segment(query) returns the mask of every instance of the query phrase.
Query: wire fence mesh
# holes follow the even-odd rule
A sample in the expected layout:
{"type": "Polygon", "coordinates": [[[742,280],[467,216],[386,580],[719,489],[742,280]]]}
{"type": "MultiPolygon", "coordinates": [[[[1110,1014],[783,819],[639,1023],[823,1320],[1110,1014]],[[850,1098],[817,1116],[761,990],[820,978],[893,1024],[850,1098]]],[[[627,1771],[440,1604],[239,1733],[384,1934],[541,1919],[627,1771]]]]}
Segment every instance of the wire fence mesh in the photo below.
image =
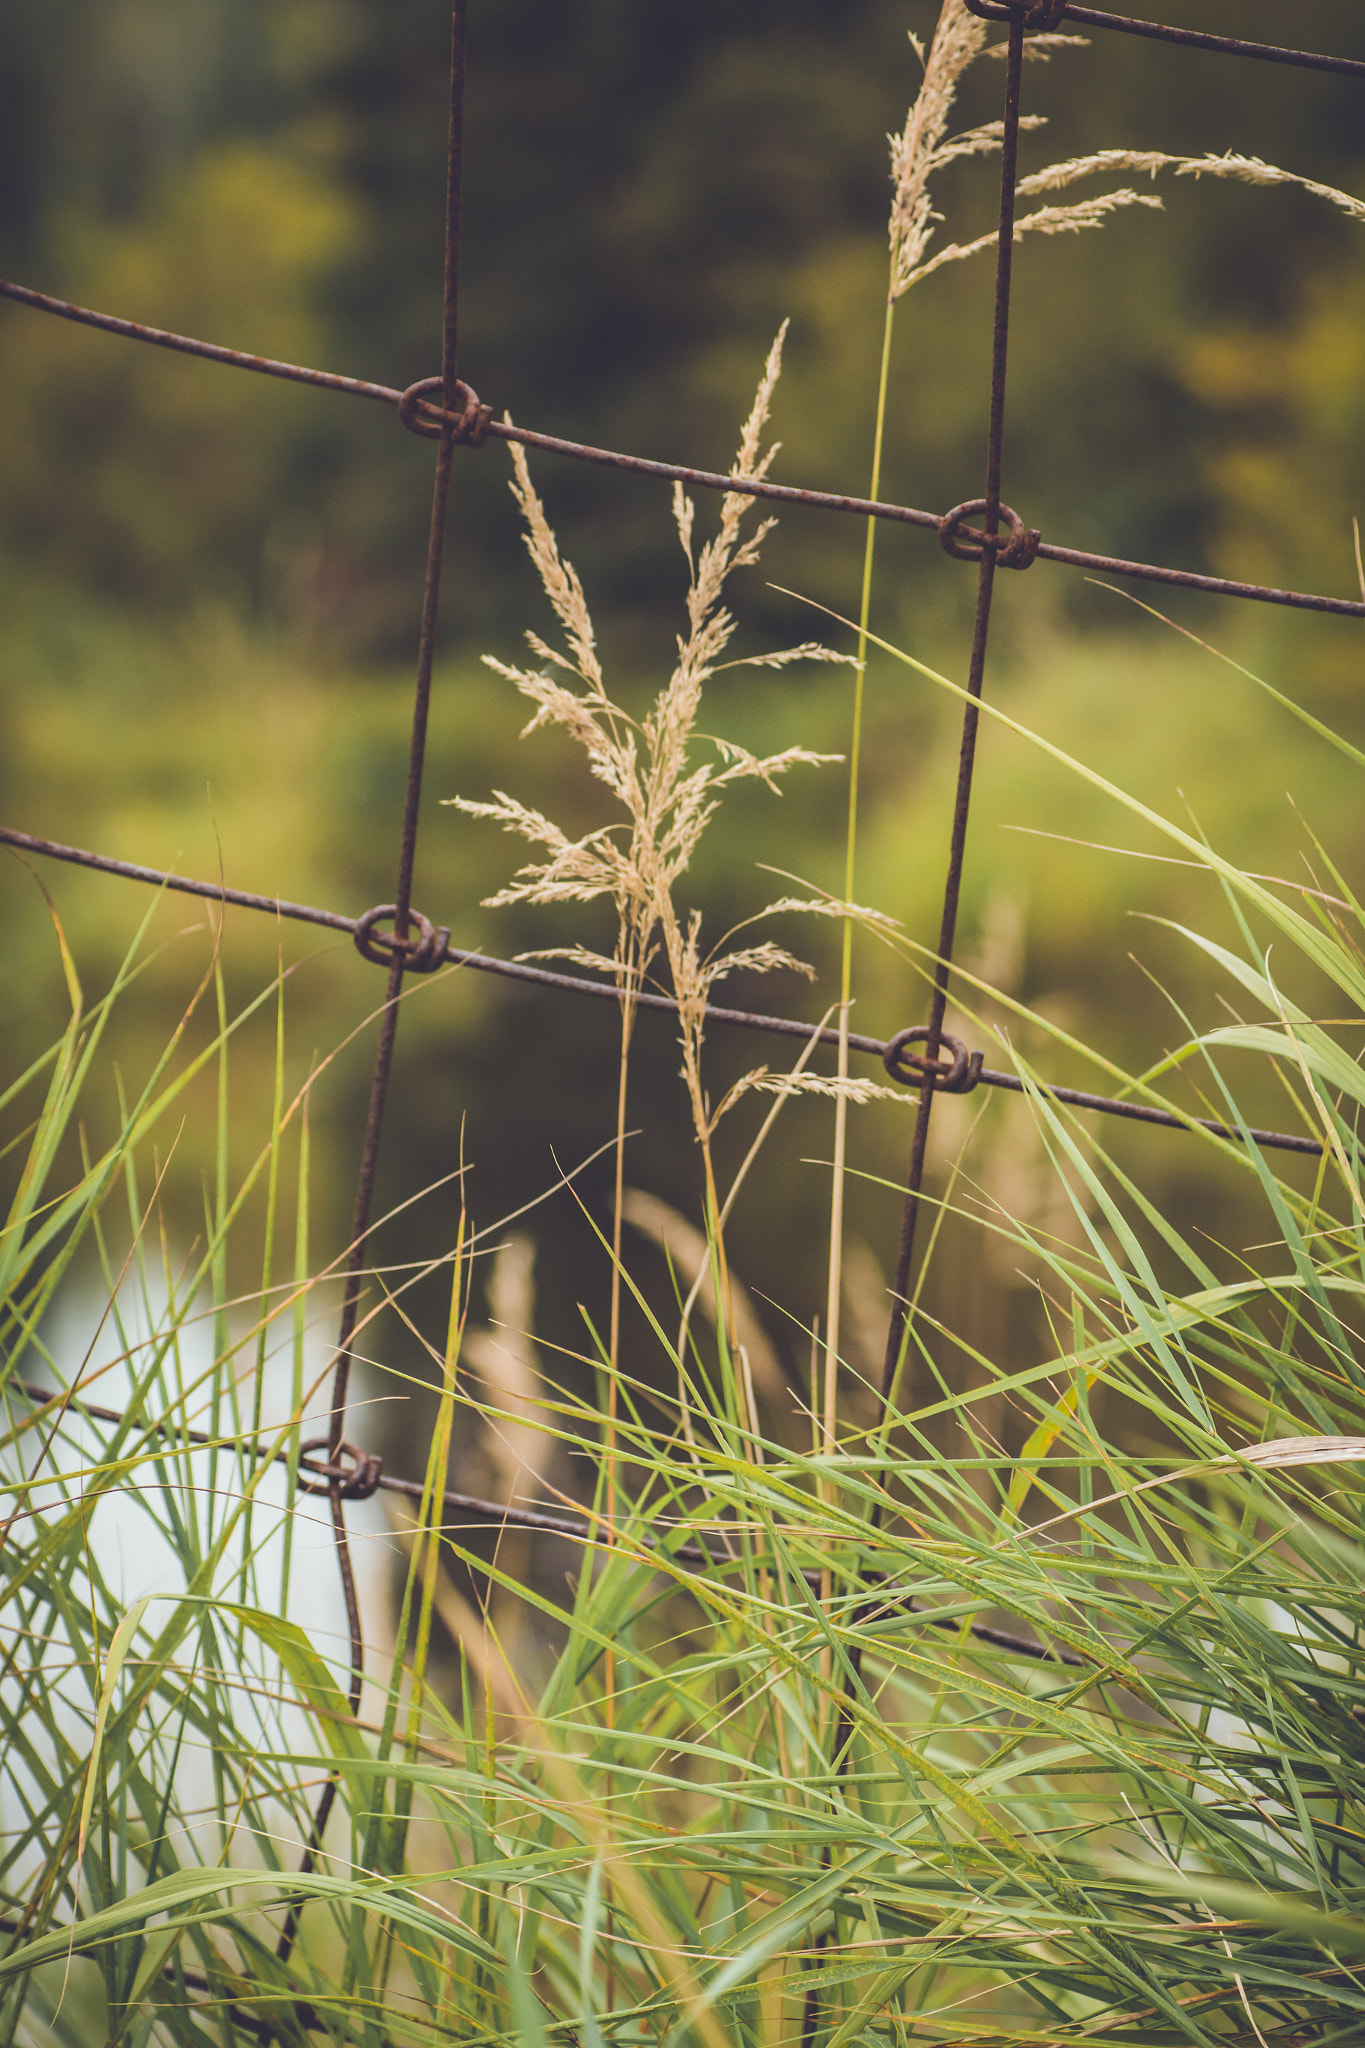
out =
{"type": "MultiPolygon", "coordinates": [[[[435,443],[433,492],[411,720],[407,784],[399,831],[393,900],[355,916],[163,872],[3,826],[0,844],[150,886],[351,934],[359,954],[386,974],[331,1378],[329,1428],[297,1457],[297,1487],[327,1499],[349,1627],[350,1706],[357,1713],[365,1674],[364,1636],[345,1506],[382,1490],[420,1500],[422,1487],[384,1473],[378,1458],[349,1440],[348,1414],[354,1343],[370,1240],[376,1172],[405,978],[452,967],[512,978],[554,994],[620,1003],[618,986],[461,949],[411,901],[455,451],[499,439],[566,459],[717,492],[907,525],[935,535],[946,554],[977,569],[976,604],[956,794],[928,1020],[885,1040],[846,1031],[843,1042],[918,1093],[881,1386],[887,1401],[905,1341],[930,1125],[937,1097],[982,1087],[1025,1092],[1018,1076],[992,1070],[946,1029],[996,574],[1054,564],[1272,606],[1365,619],[1365,602],[1238,581],[1062,546],[1029,528],[1003,495],[1018,143],[1026,40],[1067,24],[1250,61],[1365,79],[1365,61],[1257,44],[1049,0],[964,0],[972,15],[1008,25],[985,492],[941,515],[909,506],[713,472],[582,444],[500,421],[460,375],[458,331],[467,0],[453,0],[441,372],[404,389],[249,354],[93,310],[2,279],[0,295],[36,311],[137,343],[391,407],[407,430],[435,443]]],[[[1178,1131],[1200,1128],[1225,1139],[1319,1157],[1324,1147],[1311,1137],[1182,1116],[1152,1104],[1037,1083],[1060,1104],[1178,1131]]],[[[615,1540],[601,1522],[445,1492],[450,1517],[566,1536],[589,1545],[615,1540]]],[[[838,1045],[840,1032],[798,1020],[712,1006],[706,1023],[838,1045]]],[[[1079,1665],[1076,1653],[974,1622],[972,1635],[1028,1658],[1079,1665]]],[[[677,1544],[669,1554],[718,1574],[733,1564],[722,1529],[713,1538],[677,1544]]],[[[40,1408],[69,1406],[92,1419],[125,1422],[127,1414],[19,1382],[15,1389],[40,1408]]],[[[315,1864],[338,1790],[329,1778],[316,1808],[301,1868],[315,1864]]],[[[867,1586],[877,1604],[914,1607],[909,1590],[878,1581],[867,1586]]],[[[673,996],[640,990],[631,999],[641,1007],[677,1012],[673,996]]],[[[298,1907],[285,1920],[277,1953],[286,1961],[298,1936],[298,1907]]],[[[295,2016],[304,2030],[323,2023],[302,2007],[295,2016]]],[[[185,1443],[207,1444],[209,1436],[186,1430],[185,1443]]]]}

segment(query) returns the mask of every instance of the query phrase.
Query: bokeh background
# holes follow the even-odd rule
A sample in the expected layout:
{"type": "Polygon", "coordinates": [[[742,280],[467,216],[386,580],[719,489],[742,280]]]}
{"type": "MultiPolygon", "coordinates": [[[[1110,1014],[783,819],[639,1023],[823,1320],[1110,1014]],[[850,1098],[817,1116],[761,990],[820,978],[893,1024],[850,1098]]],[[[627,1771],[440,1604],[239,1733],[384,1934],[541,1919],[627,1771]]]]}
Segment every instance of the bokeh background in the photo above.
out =
{"type": "MultiPolygon", "coordinates": [[[[21,830],[354,913],[392,893],[432,454],[382,409],[170,357],[0,305],[0,816],[21,830]]],[[[919,82],[907,32],[932,33],[934,0],[472,0],[462,338],[464,373],[488,402],[547,432],[724,468],[773,332],[792,321],[775,414],[779,480],[866,490],[886,282],[887,144],[919,82]]],[[[10,0],[0,16],[0,265],[7,276],[136,319],[401,386],[437,368],[448,14],[439,0],[10,0]]],[[[1049,539],[1348,596],[1357,586],[1351,519],[1365,508],[1365,230],[1304,194],[1184,180],[1098,234],[1026,245],[1018,262],[1005,494],[1049,539]]],[[[1043,565],[1002,582],[988,689],[993,701],[1255,869],[1305,878],[1312,831],[1357,878],[1364,837],[1357,773],[1229,666],[1080,573],[1043,565]]],[[[1163,918],[1225,934],[1226,910],[1192,871],[1072,844],[1168,849],[1025,744],[986,726],[960,936],[971,969],[1133,1071],[1222,1015],[1228,990],[1163,918]]],[[[520,543],[505,448],[460,452],[415,901],[464,944],[498,954],[607,935],[595,912],[482,910],[517,862],[513,843],[437,803],[506,787],[570,825],[596,821],[599,794],[564,741],[518,737],[525,707],[480,661],[553,622],[520,543]]],[[[466,1198],[483,1228],[539,1195],[611,1136],[617,1055],[613,1013],[462,974],[416,988],[406,1006],[381,1171],[381,1209],[467,1165],[466,1198]]],[[[1110,38],[1028,70],[1026,167],[1102,146],[1245,152],[1365,193],[1365,98],[1356,84],[1110,38]]],[[[347,945],[236,913],[223,934],[231,1001],[247,1001],[286,957],[290,1081],[345,1041],[313,1101],[313,1244],[329,1258],[345,1243],[381,981],[347,945]]],[[[882,494],[939,510],[981,490],[992,278],[988,259],[931,278],[899,310],[882,494]]],[[[641,709],[668,672],[685,584],[665,486],[542,459],[534,474],[589,596],[615,688],[641,709]]],[[[858,895],[933,942],[956,751],[957,708],[901,665],[872,661],[858,895]]],[[[823,1301],[831,1109],[790,1106],[733,1227],[734,1259],[798,1383],[823,1301]]],[[[713,935],[786,890],[765,868],[841,889],[845,776],[831,766],[728,801],[688,880],[713,935]]],[[[1360,625],[1141,589],[1136,594],[1360,741],[1360,625]]],[[[855,611],[864,532],[855,522],[790,511],[734,595],[745,652],[829,632],[802,601],[855,611]]],[[[578,1350],[604,1306],[608,1160],[532,1214],[542,1360],[578,1350]]],[[[87,1136],[159,1053],[210,953],[207,919],[182,898],[154,911],[148,967],[121,1006],[87,1136]]],[[[880,533],[874,629],[961,679],[975,578],[916,531],[880,533]]],[[[854,1114],[852,1356],[874,1360],[911,1119],[886,1103],[854,1114]]],[[[63,977],[51,923],[32,871],[0,863],[0,975],[8,1072],[18,1072],[62,1026],[63,977]]],[[[852,695],[844,669],[720,678],[702,725],[756,748],[846,748],[852,695]]],[[[668,1026],[646,1018],[638,1035],[628,1179],[696,1221],[699,1177],[668,1026]]],[[[947,1231],[929,1302],[973,1344],[1027,1352],[1041,1326],[1028,1275],[1011,1249],[947,1231]]],[[[1169,1214],[1239,1255],[1257,1229],[1245,1179],[1188,1139],[1104,1134],[1169,1214]]],[[[972,1098],[939,1116],[938,1171],[977,1119],[967,1173],[1035,1225],[1070,1229],[1024,1108],[972,1098]]],[[[91,997],[102,993],[149,906],[142,890],[48,865],[43,872],[91,997]]],[[[815,1018],[838,992],[834,932],[785,920],[774,934],[816,962],[821,978],[734,982],[731,1000],[815,1018]]],[[[187,1246],[200,1229],[215,1136],[212,1084],[187,1100],[166,1200],[187,1246]]],[[[860,941],[855,1025],[882,1035],[923,1017],[924,991],[911,963],[860,941]]],[[[235,1052],[231,1118],[240,1171],[267,1130],[274,1021],[264,1014],[235,1052]]],[[[381,1257],[414,1261],[450,1246],[459,1204],[449,1184],[382,1234],[381,1257]]],[[[1162,18],[1269,39],[1287,32],[1274,0],[1167,0],[1162,18]]],[[[995,167],[953,169],[938,188],[954,240],[990,226],[995,167]]],[[[1294,40],[1361,56],[1360,24],[1340,0],[1298,0],[1294,40]]],[[[959,125],[994,117],[1003,72],[983,62],[968,81],[959,125]]],[[[1054,1078],[1101,1087],[1101,1072],[1010,1026],[1054,1078]]],[[[1249,1061],[1234,1071],[1252,1112],[1281,1121],[1292,1112],[1249,1061]]],[[[714,1088],[770,1051],[715,1041],[714,1088]]],[[[648,1286],[667,1288],[660,1255],[642,1239],[631,1254],[648,1286]]],[[[437,1284],[410,1299],[418,1325],[440,1326],[437,1284]]],[[[373,1343],[421,1367],[396,1320],[373,1343]]],[[[727,1126],[727,1157],[749,1143],[757,1109],[727,1126]]]]}

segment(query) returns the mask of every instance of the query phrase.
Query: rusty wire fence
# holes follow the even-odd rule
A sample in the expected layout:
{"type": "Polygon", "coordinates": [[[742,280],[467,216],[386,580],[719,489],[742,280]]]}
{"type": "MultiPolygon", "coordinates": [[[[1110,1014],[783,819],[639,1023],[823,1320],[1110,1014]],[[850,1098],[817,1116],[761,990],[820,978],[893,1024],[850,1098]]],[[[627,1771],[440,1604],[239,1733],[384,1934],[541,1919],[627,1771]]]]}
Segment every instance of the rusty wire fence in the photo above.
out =
{"type": "MultiPolygon", "coordinates": [[[[1056,564],[1235,600],[1365,619],[1365,602],[1216,577],[1067,547],[1042,538],[1004,498],[1004,453],[1018,147],[1026,40],[1066,25],[1259,63],[1365,78],[1365,61],[1267,45],[1140,20],[1056,0],[964,0],[972,15],[1008,26],[991,378],[984,491],[944,513],[689,467],[589,446],[500,421],[460,375],[458,326],[467,0],[453,0],[441,372],[403,389],[250,354],[131,321],[0,279],[0,295],[40,312],[136,342],[394,409],[404,428],[435,443],[434,480],[412,712],[406,795],[399,827],[393,900],[356,916],[159,871],[0,826],[0,844],[144,884],[351,935],[358,955],[386,976],[331,1377],[329,1430],[294,1454],[298,1488],[327,1499],[349,1628],[350,1704],[358,1712],[365,1670],[364,1635],[347,1529],[346,1504],[383,1492],[420,1500],[422,1485],[384,1473],[379,1458],[349,1440],[348,1411],[353,1352],[371,1229],[374,1188],[404,980],[449,966],[515,979],[554,995],[620,1004],[617,985],[464,950],[411,900],[454,454],[498,438],[565,459],[839,515],[896,522],[935,535],[946,554],[976,568],[976,607],[945,888],[928,1018],[887,1040],[846,1032],[849,1052],[880,1062],[895,1081],[918,1090],[881,1390],[887,1401],[906,1336],[927,1143],[935,1100],[983,1087],[1024,1092],[1020,1078],[984,1067],[982,1056],[945,1030],[996,574],[1056,564]]],[[[1163,1107],[1039,1083],[1050,1099],[1085,1111],[1318,1157],[1324,1148],[1312,1138],[1181,1116],[1163,1107]]],[[[591,1547],[613,1540],[604,1523],[446,1492],[444,1512],[464,1523],[562,1536],[591,1547]]],[[[838,1045],[841,1033],[796,1019],[708,1005],[706,1024],[838,1045]]],[[[1063,1664],[1084,1663],[1074,1652],[974,1622],[971,1634],[1025,1657],[1063,1664]]],[[[670,1556],[708,1571],[732,1564],[718,1535],[670,1546],[670,1556]]],[[[125,1415],[37,1386],[14,1383],[35,1404],[69,1405],[92,1420],[123,1422],[125,1415]]],[[[333,1778],[322,1791],[303,1861],[307,1871],[318,1854],[338,1787],[333,1778]]],[[[677,1012],[669,996],[636,990],[630,1000],[639,1007],[677,1012]]],[[[278,1953],[287,1960],[297,1933],[297,1908],[286,1919],[278,1953]]],[[[878,1600],[914,1605],[909,1591],[879,1583],[878,1600]]],[[[186,1443],[224,1442],[177,1428],[186,1443]]]]}

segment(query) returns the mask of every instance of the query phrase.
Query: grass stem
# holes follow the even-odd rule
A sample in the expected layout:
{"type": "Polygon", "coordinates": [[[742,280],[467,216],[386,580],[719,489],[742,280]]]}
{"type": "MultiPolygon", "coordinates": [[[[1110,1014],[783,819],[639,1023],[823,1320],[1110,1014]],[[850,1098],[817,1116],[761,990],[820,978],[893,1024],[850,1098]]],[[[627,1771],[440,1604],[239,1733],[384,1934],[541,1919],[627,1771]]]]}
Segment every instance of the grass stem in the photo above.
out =
{"type": "MultiPolygon", "coordinates": [[[[826,1320],[826,1364],[823,1393],[823,1431],[826,1450],[834,1449],[837,1415],[847,1137],[848,1099],[842,1089],[836,1100],[826,1320]]],[[[852,904],[855,885],[859,786],[866,669],[877,521],[867,521],[860,603],[852,733],[849,754],[849,788],[844,886],[844,902],[852,904]]],[[[885,311],[869,496],[877,497],[880,484],[895,303],[889,296],[885,311]]],[[[848,1079],[853,935],[854,921],[850,912],[843,920],[839,1014],[838,1073],[841,1083],[848,1079]]]]}

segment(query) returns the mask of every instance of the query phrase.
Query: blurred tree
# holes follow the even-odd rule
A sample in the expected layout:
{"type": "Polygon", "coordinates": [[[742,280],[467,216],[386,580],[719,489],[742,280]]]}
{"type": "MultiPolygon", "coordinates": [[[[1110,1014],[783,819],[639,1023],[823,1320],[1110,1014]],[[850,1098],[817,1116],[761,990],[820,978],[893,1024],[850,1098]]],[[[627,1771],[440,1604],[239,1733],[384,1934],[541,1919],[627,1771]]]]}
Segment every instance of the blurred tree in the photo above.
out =
{"type": "MultiPolygon", "coordinates": [[[[905,29],[931,30],[932,0],[754,0],[746,7],[514,0],[472,11],[463,357],[483,395],[551,428],[711,463],[722,461],[754,361],[784,314],[795,318],[784,424],[789,471],[855,488],[866,465],[888,201],[884,142],[917,84],[905,29]]],[[[0,23],[0,105],[6,106],[0,254],[32,280],[263,349],[296,346],[398,384],[431,371],[437,326],[447,17],[425,0],[366,10],[350,0],[195,0],[15,0],[0,23]]],[[[1223,469],[1198,451],[1228,438],[1221,407],[1181,367],[1191,329],[1290,321],[1317,279],[1359,262],[1352,226],[1302,195],[1172,186],[1166,220],[1130,218],[1074,244],[1030,247],[1021,267],[1010,473],[1040,518],[1082,540],[1203,560],[1225,527],[1223,469]]],[[[231,407],[264,411],[251,440],[271,452],[270,498],[311,528],[300,550],[337,549],[338,627],[353,653],[397,648],[398,605],[345,603],[341,589],[383,574],[406,581],[424,510],[405,438],[329,399],[286,405],[219,394],[220,372],[187,371],[182,407],[158,401],[168,369],[111,370],[109,343],[69,337],[57,401],[41,367],[61,347],[30,313],[4,314],[11,408],[32,415],[28,434],[81,434],[91,495],[159,490],[172,445],[231,407]],[[81,414],[78,390],[125,378],[109,421],[81,414]]],[[[1114,144],[1192,151],[1240,148],[1349,187],[1362,153],[1351,82],[1234,63],[1112,37],[1029,70],[1028,100],[1052,125],[1024,146],[1030,159],[1114,144]]],[[[886,481],[918,502],[954,502],[978,481],[988,265],[934,281],[903,324],[886,481]]],[[[615,516],[621,487],[559,471],[550,487],[584,529],[578,551],[626,613],[654,610],[671,563],[664,536],[615,516]]],[[[219,487],[210,481],[199,522],[177,515],[109,552],[108,533],[89,536],[109,586],[184,601],[194,548],[211,585],[222,577],[219,487]]],[[[484,548],[492,463],[462,464],[474,555],[472,622],[494,617],[509,583],[502,531],[484,548]]],[[[8,546],[30,554],[81,543],[28,513],[33,465],[7,451],[8,546]]],[[[321,604],[316,574],[263,580],[237,525],[226,545],[256,605],[321,604]]],[[[858,536],[805,522],[801,566],[842,594],[858,536]]],[[[989,224],[993,169],[968,163],[953,175],[965,226],[989,224]]],[[[1294,34],[1329,45],[1341,32],[1332,0],[1303,0],[1294,34]]],[[[984,64],[969,78],[962,123],[992,115],[1000,73],[984,64]]],[[[1280,9],[1251,0],[1237,20],[1246,34],[1283,32],[1280,9]]],[[[917,585],[936,567],[919,547],[905,565],[917,585]]],[[[1214,0],[1177,11],[1217,22],[1214,0]]]]}

